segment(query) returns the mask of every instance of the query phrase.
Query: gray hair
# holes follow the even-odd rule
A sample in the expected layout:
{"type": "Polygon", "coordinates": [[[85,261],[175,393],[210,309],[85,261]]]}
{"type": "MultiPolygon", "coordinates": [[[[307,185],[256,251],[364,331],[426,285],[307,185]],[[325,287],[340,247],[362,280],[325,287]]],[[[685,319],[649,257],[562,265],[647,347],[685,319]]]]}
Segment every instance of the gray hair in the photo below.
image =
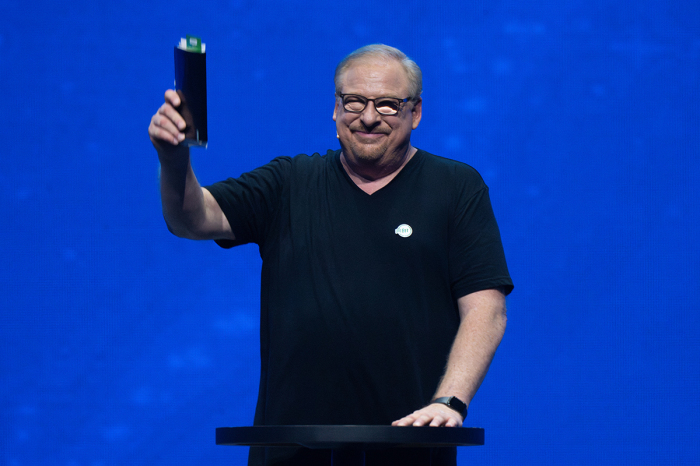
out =
{"type": "Polygon", "coordinates": [[[422,73],[418,65],[405,54],[396,48],[382,44],[372,44],[360,48],[347,55],[338,65],[335,71],[334,81],[337,95],[339,91],[343,74],[356,62],[366,58],[382,58],[386,60],[394,60],[400,63],[404,69],[409,82],[409,98],[414,101],[418,100],[422,92],[422,73]]]}

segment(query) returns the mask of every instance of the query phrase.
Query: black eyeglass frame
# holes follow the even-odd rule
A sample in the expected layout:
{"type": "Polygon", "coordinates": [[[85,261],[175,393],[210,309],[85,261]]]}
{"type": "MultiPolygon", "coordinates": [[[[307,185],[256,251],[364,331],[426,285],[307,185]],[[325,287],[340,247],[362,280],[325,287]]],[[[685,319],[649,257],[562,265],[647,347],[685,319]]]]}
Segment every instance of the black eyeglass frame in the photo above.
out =
{"type": "Polygon", "coordinates": [[[411,100],[411,98],[409,97],[403,99],[392,97],[381,97],[373,99],[370,99],[361,95],[355,94],[340,94],[340,93],[336,95],[340,97],[343,109],[350,113],[362,113],[366,108],[367,104],[371,101],[374,105],[375,111],[381,115],[386,116],[390,116],[397,115],[401,111],[402,105],[411,100]],[[376,103],[377,100],[392,100],[398,102],[398,110],[394,113],[383,113],[378,110],[376,103]],[[359,98],[360,100],[364,100],[364,107],[360,110],[348,110],[345,105],[345,96],[350,96],[359,98]]]}

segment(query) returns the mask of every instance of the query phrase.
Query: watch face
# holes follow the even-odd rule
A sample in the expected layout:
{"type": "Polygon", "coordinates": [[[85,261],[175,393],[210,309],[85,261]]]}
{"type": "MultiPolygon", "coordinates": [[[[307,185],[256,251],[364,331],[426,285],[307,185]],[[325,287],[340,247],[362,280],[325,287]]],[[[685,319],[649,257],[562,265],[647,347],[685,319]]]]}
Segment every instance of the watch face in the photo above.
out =
{"type": "Polygon", "coordinates": [[[449,397],[448,401],[446,404],[450,407],[463,414],[467,405],[457,398],[453,396],[454,397],[449,397]]]}

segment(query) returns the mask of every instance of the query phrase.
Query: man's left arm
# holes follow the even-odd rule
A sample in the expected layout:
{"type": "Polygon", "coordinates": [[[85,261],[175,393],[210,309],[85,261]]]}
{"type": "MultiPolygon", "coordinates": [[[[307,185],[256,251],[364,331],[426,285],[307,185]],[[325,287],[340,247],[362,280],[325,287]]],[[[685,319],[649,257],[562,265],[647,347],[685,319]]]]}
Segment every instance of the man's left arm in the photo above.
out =
{"type": "MultiPolygon", "coordinates": [[[[477,391],[484,378],[505,331],[506,319],[505,294],[499,289],[488,289],[466,295],[458,300],[460,323],[448,360],[444,375],[433,398],[454,396],[468,405],[477,391]]],[[[393,422],[393,426],[438,426],[459,427],[463,421],[461,414],[443,404],[433,403],[403,418],[393,422]]]]}

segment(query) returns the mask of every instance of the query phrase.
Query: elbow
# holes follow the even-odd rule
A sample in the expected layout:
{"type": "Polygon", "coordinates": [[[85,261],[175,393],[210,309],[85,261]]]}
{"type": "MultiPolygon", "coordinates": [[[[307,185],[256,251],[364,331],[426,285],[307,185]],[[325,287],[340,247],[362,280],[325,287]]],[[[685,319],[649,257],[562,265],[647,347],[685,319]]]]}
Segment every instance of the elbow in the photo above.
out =
{"type": "Polygon", "coordinates": [[[495,325],[500,330],[502,335],[504,333],[507,325],[507,312],[505,300],[502,306],[496,310],[494,317],[495,325]]]}
{"type": "Polygon", "coordinates": [[[504,335],[507,324],[507,316],[506,312],[505,307],[504,307],[502,312],[497,315],[496,320],[496,326],[500,331],[501,335],[504,335]]]}
{"type": "Polygon", "coordinates": [[[174,235],[178,237],[184,237],[180,229],[175,228],[173,225],[166,220],[166,226],[169,232],[174,235]]]}
{"type": "Polygon", "coordinates": [[[189,239],[200,239],[194,230],[186,225],[181,223],[175,223],[168,221],[167,217],[164,217],[167,229],[172,234],[180,238],[189,239]]]}

